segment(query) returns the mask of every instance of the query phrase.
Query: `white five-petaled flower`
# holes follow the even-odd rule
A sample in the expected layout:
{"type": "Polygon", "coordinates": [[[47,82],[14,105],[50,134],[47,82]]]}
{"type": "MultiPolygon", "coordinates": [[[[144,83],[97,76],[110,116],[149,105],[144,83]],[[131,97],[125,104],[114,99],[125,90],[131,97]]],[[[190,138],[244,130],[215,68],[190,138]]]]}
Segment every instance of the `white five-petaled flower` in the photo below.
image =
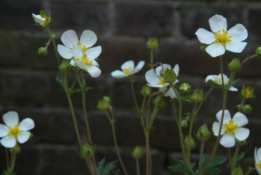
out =
{"type": "MultiPolygon", "coordinates": [[[[222,75],[220,74],[216,75],[208,75],[205,80],[206,83],[210,80],[214,82],[215,84],[222,85],[222,75]]],[[[229,79],[224,73],[223,76],[224,85],[228,85],[229,81],[229,79]]],[[[231,91],[238,91],[238,89],[232,86],[228,89],[231,91]]]]}
{"type": "Polygon", "coordinates": [[[223,55],[225,53],[225,49],[235,53],[241,53],[247,44],[246,42],[242,42],[248,37],[248,32],[245,27],[241,24],[238,24],[227,30],[227,19],[220,15],[213,15],[209,20],[209,22],[210,28],[212,32],[209,31],[202,28],[199,28],[196,32],[197,37],[201,43],[210,45],[206,47],[206,51],[210,56],[215,57],[223,55]]]}
{"type": "MultiPolygon", "coordinates": [[[[176,95],[173,89],[168,87],[170,84],[166,82],[165,82],[164,78],[160,75],[160,73],[162,70],[164,71],[168,69],[171,69],[171,66],[168,64],[163,64],[159,66],[154,70],[155,69],[151,69],[145,73],[145,78],[148,83],[147,84],[148,86],[156,88],[162,88],[162,90],[164,93],[165,91],[164,96],[168,96],[173,99],[176,98],[176,95]],[[169,88],[168,90],[166,89],[169,88]]],[[[176,64],[173,69],[176,75],[176,77],[178,77],[179,71],[179,66],[180,65],[176,64]]],[[[178,80],[174,80],[176,81],[172,84],[174,84],[178,82],[178,80]]]]}
{"type": "Polygon", "coordinates": [[[59,55],[65,59],[72,59],[73,55],[72,49],[77,46],[81,48],[84,55],[86,54],[87,55],[91,53],[91,54],[95,55],[96,58],[100,55],[101,51],[101,46],[98,46],[91,48],[96,42],[97,41],[97,37],[95,33],[93,31],[89,30],[84,30],[81,35],[80,40],[79,40],[77,35],[75,31],[73,30],[68,30],[64,32],[61,37],[61,40],[64,45],[58,44],[57,48],[59,55]]]}
{"type": "Polygon", "coordinates": [[[73,58],[71,61],[71,65],[77,66],[81,69],[85,70],[86,71],[93,77],[99,77],[101,73],[101,71],[98,66],[99,66],[95,59],[96,57],[97,59],[97,52],[92,50],[94,49],[92,48],[88,49],[88,53],[84,54],[83,55],[82,48],[78,46],[76,46],[72,49],[73,53],[73,58]]]}
{"type": "Polygon", "coordinates": [[[121,78],[129,76],[134,74],[140,71],[143,67],[145,63],[144,61],[140,61],[137,65],[136,68],[133,61],[132,60],[128,60],[130,61],[127,61],[121,65],[121,67],[122,71],[118,70],[116,70],[112,72],[111,71],[111,76],[113,76],[115,78],[121,78]]]}
{"type": "Polygon", "coordinates": [[[257,171],[259,175],[261,175],[261,148],[257,148],[259,149],[255,148],[254,156],[255,162],[255,166],[257,171]]]}
{"type": "Polygon", "coordinates": [[[33,13],[32,12],[32,16],[35,22],[42,26],[45,26],[46,25],[46,21],[47,17],[43,17],[40,15],[36,15],[33,13]]]}
{"type": "Polygon", "coordinates": [[[215,136],[218,136],[220,128],[220,126],[221,124],[222,126],[220,135],[221,134],[222,136],[220,140],[220,144],[227,148],[235,146],[235,139],[240,140],[238,141],[243,141],[247,139],[250,133],[250,130],[246,128],[245,128],[241,126],[245,126],[248,122],[248,121],[247,117],[244,114],[239,112],[235,113],[232,120],[231,117],[230,112],[227,110],[224,111],[224,113],[223,124],[222,125],[221,123],[222,114],[222,110],[220,110],[216,115],[218,122],[214,122],[212,128],[213,132],[215,136]]]}
{"type": "Polygon", "coordinates": [[[2,138],[0,141],[3,146],[7,148],[12,148],[16,145],[17,141],[20,143],[24,143],[29,139],[30,135],[30,134],[29,130],[33,129],[35,125],[33,120],[29,118],[23,119],[19,124],[19,118],[17,112],[13,111],[9,111],[3,115],[3,120],[5,124],[6,125],[0,124],[0,138],[2,138]]]}

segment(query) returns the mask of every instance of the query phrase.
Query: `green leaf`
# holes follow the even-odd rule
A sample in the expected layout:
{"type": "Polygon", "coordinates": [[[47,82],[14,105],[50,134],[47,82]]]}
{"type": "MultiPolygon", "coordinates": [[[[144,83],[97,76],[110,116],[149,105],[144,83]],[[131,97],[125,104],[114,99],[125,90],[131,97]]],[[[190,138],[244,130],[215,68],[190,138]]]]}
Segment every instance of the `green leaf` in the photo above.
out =
{"type": "Polygon", "coordinates": [[[212,169],[207,169],[204,174],[218,174],[222,172],[220,169],[216,168],[210,168],[212,169]]]}
{"type": "MultiPolygon", "coordinates": [[[[194,173],[195,172],[191,172],[188,168],[186,162],[182,160],[174,159],[179,163],[173,166],[169,166],[168,168],[175,172],[179,172],[185,174],[193,175],[194,173]]],[[[190,167],[193,171],[194,166],[195,168],[195,163],[191,163],[190,166],[190,167]]]]}
{"type": "MultiPolygon", "coordinates": [[[[209,165],[206,170],[205,169],[204,175],[211,174],[218,174],[222,171],[220,170],[217,168],[216,167],[216,166],[221,164],[228,158],[224,157],[215,157],[209,165]]],[[[207,159],[209,158],[205,155],[202,160],[201,166],[200,168],[200,172],[202,172],[207,164],[209,159],[207,159]]]]}
{"type": "Polygon", "coordinates": [[[56,77],[56,81],[59,83],[63,90],[64,92],[64,85],[62,80],[60,76],[58,74],[56,77]]]}
{"type": "Polygon", "coordinates": [[[92,89],[92,87],[86,87],[83,89],[79,88],[73,89],[69,89],[70,94],[76,93],[79,92],[85,92],[92,89]]]}
{"type": "Polygon", "coordinates": [[[101,160],[98,164],[98,165],[97,169],[98,173],[97,175],[117,175],[119,174],[119,170],[114,170],[112,169],[116,168],[115,161],[114,162],[110,162],[105,164],[105,158],[101,160]]]}

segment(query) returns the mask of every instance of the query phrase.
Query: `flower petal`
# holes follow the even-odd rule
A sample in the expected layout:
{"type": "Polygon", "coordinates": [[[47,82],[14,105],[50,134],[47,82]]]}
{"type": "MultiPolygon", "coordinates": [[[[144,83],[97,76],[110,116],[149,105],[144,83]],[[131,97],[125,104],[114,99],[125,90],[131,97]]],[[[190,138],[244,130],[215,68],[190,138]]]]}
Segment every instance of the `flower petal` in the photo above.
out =
{"type": "Polygon", "coordinates": [[[223,135],[220,140],[220,144],[225,147],[228,148],[235,146],[235,137],[231,134],[227,134],[227,133],[223,135]]]}
{"type": "Polygon", "coordinates": [[[87,69],[88,73],[92,76],[91,77],[95,78],[100,76],[101,72],[101,70],[96,66],[90,66],[92,67],[88,67],[87,69]]]}
{"type": "Polygon", "coordinates": [[[21,144],[26,142],[30,137],[30,132],[26,131],[22,131],[21,134],[20,132],[17,138],[19,143],[21,143],[21,144]]]}
{"type": "Polygon", "coordinates": [[[76,66],[76,64],[74,60],[72,59],[71,58],[70,65],[75,66],[76,66]]]}
{"type": "MultiPolygon", "coordinates": [[[[218,136],[220,127],[220,123],[218,122],[214,122],[212,126],[212,130],[215,136],[218,136]]],[[[223,135],[225,132],[224,128],[222,125],[221,131],[221,135],[223,135]]]]}
{"type": "Polygon", "coordinates": [[[151,87],[163,87],[163,86],[158,84],[159,80],[158,76],[156,74],[154,69],[151,69],[145,73],[145,78],[148,83],[147,85],[151,87]]]}
{"type": "Polygon", "coordinates": [[[16,144],[16,140],[14,136],[7,136],[3,138],[2,137],[1,141],[0,141],[3,146],[7,148],[13,148],[16,144]]]}
{"type": "Polygon", "coordinates": [[[244,113],[238,112],[233,116],[233,119],[231,120],[235,121],[235,122],[238,126],[239,127],[243,126],[247,124],[248,124],[248,120],[246,116],[247,115],[242,114],[244,113]]]}
{"type": "Polygon", "coordinates": [[[43,25],[46,19],[44,18],[40,15],[35,15],[33,12],[32,14],[33,18],[35,21],[36,22],[40,24],[41,25],[43,25]]]}
{"type": "Polygon", "coordinates": [[[258,148],[256,152],[256,159],[257,161],[261,161],[261,148],[258,148]]]}
{"type": "Polygon", "coordinates": [[[121,78],[125,77],[125,75],[122,71],[118,70],[114,70],[116,71],[111,72],[111,76],[115,78],[121,78]]]}
{"type": "Polygon", "coordinates": [[[171,69],[171,66],[168,64],[163,64],[161,65],[157,67],[156,67],[155,71],[157,76],[160,76],[160,71],[162,70],[171,69]]]}
{"type": "Polygon", "coordinates": [[[195,35],[196,34],[199,41],[204,44],[210,44],[214,42],[215,40],[215,35],[211,32],[202,28],[200,28],[196,31],[195,35]]]}
{"type": "Polygon", "coordinates": [[[102,49],[101,46],[96,46],[98,47],[92,47],[94,48],[87,49],[86,54],[89,59],[93,60],[97,58],[101,53],[102,49]]]}
{"type": "Polygon", "coordinates": [[[83,55],[82,48],[78,46],[75,46],[75,48],[74,46],[72,50],[74,58],[76,59],[77,58],[81,58],[83,55]]]}
{"type": "Polygon", "coordinates": [[[84,30],[81,35],[80,40],[80,42],[84,44],[87,48],[90,47],[91,47],[95,44],[97,40],[97,36],[96,35],[93,31],[89,30],[84,30]]]}
{"type": "MultiPolygon", "coordinates": [[[[223,124],[231,120],[231,116],[229,111],[227,109],[226,111],[225,109],[224,114],[223,124]]],[[[216,115],[217,120],[220,122],[221,122],[222,114],[222,110],[220,110],[216,115]]]]}
{"type": "Polygon", "coordinates": [[[229,91],[238,91],[238,89],[232,86],[229,88],[229,91]]]}
{"type": "Polygon", "coordinates": [[[139,71],[140,70],[142,69],[145,64],[145,61],[140,61],[135,68],[135,69],[139,71]]]}
{"type": "Polygon", "coordinates": [[[130,60],[125,62],[121,65],[121,68],[122,70],[125,69],[132,67],[130,68],[134,69],[134,61],[130,60]]]}
{"type": "Polygon", "coordinates": [[[256,162],[255,165],[255,167],[259,175],[261,175],[261,171],[259,167],[258,166],[258,162],[256,162]]]}
{"type": "Polygon", "coordinates": [[[225,53],[225,49],[223,45],[222,44],[214,43],[205,48],[206,51],[210,56],[215,57],[223,55],[225,53]]]}
{"type": "Polygon", "coordinates": [[[246,42],[232,42],[232,41],[226,44],[226,49],[232,52],[237,53],[241,53],[244,49],[247,44],[246,42]]]}
{"type": "Polygon", "coordinates": [[[8,112],[3,115],[3,120],[6,125],[6,126],[11,127],[9,126],[17,125],[19,121],[18,113],[14,111],[10,111],[8,112]]]}
{"type": "Polygon", "coordinates": [[[20,122],[19,127],[20,130],[23,131],[27,131],[33,129],[35,126],[34,122],[31,118],[27,118],[25,119],[24,119],[20,122]]]}
{"type": "Polygon", "coordinates": [[[75,31],[73,30],[68,30],[64,32],[61,37],[61,40],[64,45],[69,48],[73,48],[73,46],[77,44],[79,42],[78,37],[75,31]]]}
{"type": "Polygon", "coordinates": [[[226,32],[227,30],[227,22],[226,18],[222,17],[224,16],[219,15],[216,15],[212,16],[209,20],[209,24],[212,31],[216,33],[216,32],[221,31],[224,29],[226,32]]]}
{"type": "Polygon", "coordinates": [[[61,57],[65,58],[66,59],[71,59],[73,57],[72,50],[69,48],[59,44],[58,43],[57,50],[61,57]]]}
{"type": "Polygon", "coordinates": [[[0,124],[0,137],[3,137],[8,135],[9,131],[8,127],[4,126],[6,125],[0,124]]]}
{"type": "Polygon", "coordinates": [[[165,92],[164,94],[164,96],[168,97],[169,96],[171,99],[177,98],[177,96],[176,94],[172,88],[168,89],[168,91],[166,91],[166,87],[162,88],[162,91],[165,92]],[[166,91],[166,92],[165,92],[166,91]]]}
{"type": "Polygon", "coordinates": [[[180,65],[176,64],[173,69],[173,70],[175,73],[177,77],[179,74],[179,66],[180,65]]]}
{"type": "Polygon", "coordinates": [[[240,141],[243,141],[247,139],[250,133],[250,130],[247,128],[238,128],[235,133],[235,138],[240,141]]]}
{"type": "Polygon", "coordinates": [[[228,30],[228,36],[231,36],[231,41],[235,42],[239,42],[245,40],[248,36],[248,32],[246,28],[241,24],[238,24],[234,26],[228,30]]]}
{"type": "Polygon", "coordinates": [[[206,84],[209,80],[214,81],[215,81],[215,80],[217,76],[215,75],[208,75],[205,80],[206,84]]]}

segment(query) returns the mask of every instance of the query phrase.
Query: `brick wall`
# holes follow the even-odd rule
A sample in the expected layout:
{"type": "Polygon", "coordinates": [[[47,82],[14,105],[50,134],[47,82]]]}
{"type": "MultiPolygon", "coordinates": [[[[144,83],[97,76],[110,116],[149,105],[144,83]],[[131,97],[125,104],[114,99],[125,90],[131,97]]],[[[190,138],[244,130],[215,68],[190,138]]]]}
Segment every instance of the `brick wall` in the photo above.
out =
{"type": "MultiPolygon", "coordinates": [[[[219,70],[218,59],[214,59],[200,53],[199,48],[200,44],[197,40],[194,33],[200,26],[209,30],[208,19],[215,14],[220,14],[226,17],[230,27],[238,23],[244,24],[248,30],[249,34],[247,47],[241,55],[228,53],[224,55],[225,66],[234,57],[244,58],[254,52],[256,47],[261,45],[261,3],[257,0],[246,1],[226,0],[197,1],[187,0],[145,0],[141,1],[135,0],[96,0],[91,1],[75,0],[1,0],[0,5],[0,110],[1,115],[10,110],[17,110],[22,117],[32,117],[37,125],[33,131],[34,138],[22,146],[23,151],[18,156],[16,168],[17,174],[36,175],[57,175],[86,174],[87,169],[83,162],[76,153],[78,149],[71,117],[65,95],[61,93],[55,78],[57,74],[57,67],[52,48],[49,49],[48,57],[40,57],[37,53],[37,49],[49,40],[46,31],[34,25],[31,15],[32,12],[37,14],[40,10],[51,11],[53,21],[50,25],[51,30],[57,35],[56,43],[61,43],[60,36],[66,29],[75,29],[79,35],[85,29],[91,29],[98,35],[97,45],[101,45],[103,50],[99,62],[103,72],[101,77],[93,79],[86,75],[88,85],[95,87],[87,96],[87,103],[90,119],[93,141],[96,146],[97,161],[105,157],[109,162],[117,159],[114,149],[110,125],[105,115],[96,110],[97,100],[106,95],[111,97],[117,120],[116,126],[120,149],[130,174],[135,174],[135,162],[130,155],[133,148],[137,145],[144,147],[144,139],[137,115],[130,108],[133,104],[127,79],[114,79],[110,76],[110,72],[119,68],[122,63],[128,59],[149,61],[149,50],[145,48],[148,36],[158,37],[160,46],[155,53],[155,60],[173,65],[178,63],[180,67],[180,82],[190,82],[194,88],[208,88],[203,79],[210,74],[217,74],[219,70]]],[[[151,140],[154,174],[171,174],[166,167],[173,163],[173,158],[181,157],[176,126],[170,108],[165,108],[160,111],[159,118],[156,122],[156,129],[152,132],[151,140]]],[[[261,58],[256,58],[247,64],[239,74],[241,81],[236,85],[240,90],[243,85],[252,85],[255,89],[255,99],[250,101],[254,109],[248,116],[250,122],[248,126],[251,130],[248,145],[242,148],[246,153],[244,167],[249,164],[253,166],[253,153],[254,147],[261,147],[259,136],[260,131],[261,95],[261,58]]],[[[195,130],[206,121],[210,129],[215,117],[215,113],[221,108],[222,98],[219,90],[215,90],[204,105],[200,114],[196,119],[195,130]]],[[[74,95],[76,113],[79,118],[80,130],[85,131],[79,96],[74,95]]],[[[230,92],[228,106],[234,113],[236,104],[240,103],[240,96],[230,92]]],[[[0,148],[0,172],[5,168],[5,150],[0,148]]],[[[144,69],[141,74],[135,76],[138,88],[144,83],[144,69]]],[[[205,151],[211,151],[213,140],[208,145],[205,151]]],[[[226,154],[226,150],[220,147],[220,154],[226,154]]],[[[198,148],[195,149],[193,156],[197,158],[198,148]]],[[[82,139],[86,139],[86,135],[82,135],[82,139]]],[[[145,167],[144,159],[141,166],[145,167]]]]}

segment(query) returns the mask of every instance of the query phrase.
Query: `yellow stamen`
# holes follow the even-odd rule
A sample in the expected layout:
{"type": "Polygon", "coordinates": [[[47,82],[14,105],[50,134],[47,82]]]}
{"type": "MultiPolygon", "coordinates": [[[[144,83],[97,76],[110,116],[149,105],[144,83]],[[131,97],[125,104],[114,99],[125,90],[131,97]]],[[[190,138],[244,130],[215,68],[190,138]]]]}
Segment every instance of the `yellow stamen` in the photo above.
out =
{"type": "Polygon", "coordinates": [[[133,70],[133,68],[131,67],[127,68],[125,68],[123,69],[123,73],[126,75],[128,75],[131,70],[133,70]]]}
{"type": "Polygon", "coordinates": [[[215,35],[215,42],[217,43],[221,43],[219,44],[225,45],[229,42],[232,37],[233,36],[228,36],[228,32],[223,29],[221,34],[221,31],[218,31],[215,35]]]}
{"type": "MultiPolygon", "coordinates": [[[[83,54],[85,54],[87,50],[87,48],[84,44],[80,43],[75,44],[83,49],[82,50],[83,54]]],[[[75,46],[74,44],[73,46],[75,46]]]]}
{"type": "Polygon", "coordinates": [[[258,161],[257,165],[260,170],[261,170],[261,161],[258,161]]]}
{"type": "Polygon", "coordinates": [[[236,125],[234,121],[231,120],[225,124],[225,132],[229,134],[234,134],[236,131],[238,127],[237,123],[236,125]]]}
{"type": "Polygon", "coordinates": [[[14,125],[14,126],[9,127],[9,135],[16,137],[17,137],[20,132],[21,132],[18,125],[14,125]]]}
{"type": "Polygon", "coordinates": [[[164,78],[162,77],[159,78],[159,83],[157,84],[164,86],[165,86],[164,78]]]}
{"type": "Polygon", "coordinates": [[[82,56],[81,58],[77,57],[76,60],[79,61],[83,62],[85,64],[89,67],[93,66],[92,65],[92,63],[93,61],[89,59],[86,55],[82,56]]]}

